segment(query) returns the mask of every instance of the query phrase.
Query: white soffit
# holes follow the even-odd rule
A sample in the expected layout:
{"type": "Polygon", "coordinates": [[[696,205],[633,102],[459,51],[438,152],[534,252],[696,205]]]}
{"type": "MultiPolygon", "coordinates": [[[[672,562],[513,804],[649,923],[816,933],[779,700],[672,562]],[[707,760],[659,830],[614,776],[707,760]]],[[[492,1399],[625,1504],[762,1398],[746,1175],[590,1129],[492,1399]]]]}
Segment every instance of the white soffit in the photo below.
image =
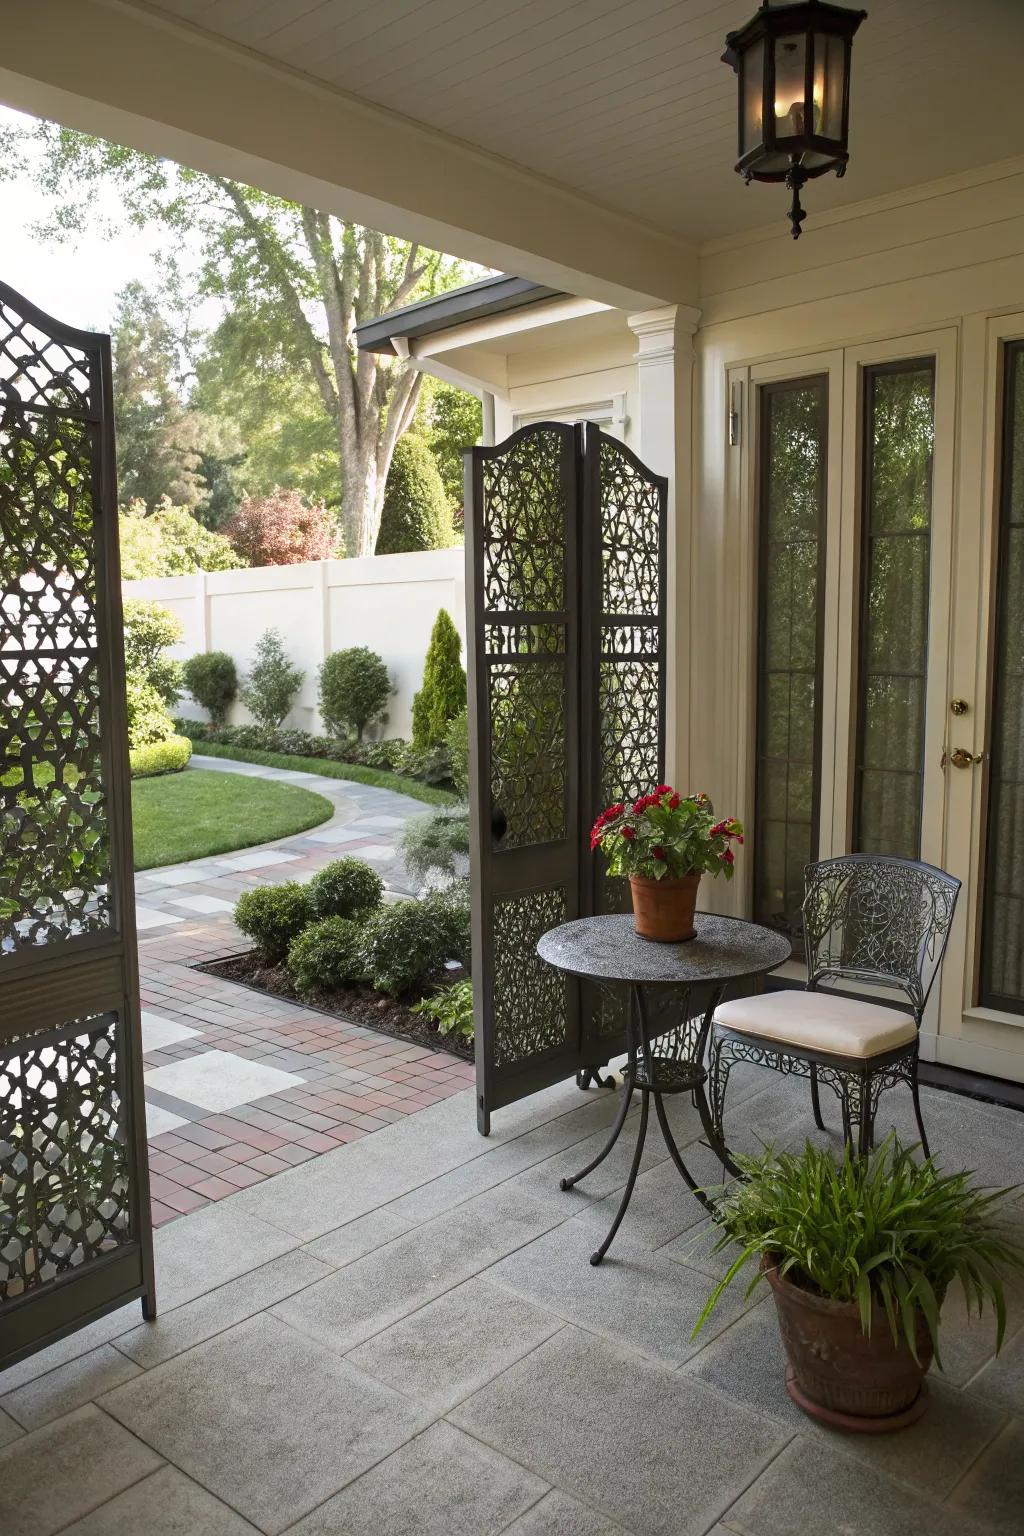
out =
{"type": "MultiPolygon", "coordinates": [[[[757,0],[374,0],[161,0],[159,6],[138,2],[139,8],[173,17],[537,172],[597,201],[696,242],[765,226],[775,205],[782,223],[786,198],[781,188],[746,188],[730,168],[735,157],[735,78],[720,59],[726,32],[746,22],[757,0]]],[[[850,172],[842,182],[822,177],[805,195],[810,212],[854,203],[1003,159],[1018,152],[1021,60],[1024,56],[1024,0],[863,0],[869,14],[854,43],[850,172]]]]}

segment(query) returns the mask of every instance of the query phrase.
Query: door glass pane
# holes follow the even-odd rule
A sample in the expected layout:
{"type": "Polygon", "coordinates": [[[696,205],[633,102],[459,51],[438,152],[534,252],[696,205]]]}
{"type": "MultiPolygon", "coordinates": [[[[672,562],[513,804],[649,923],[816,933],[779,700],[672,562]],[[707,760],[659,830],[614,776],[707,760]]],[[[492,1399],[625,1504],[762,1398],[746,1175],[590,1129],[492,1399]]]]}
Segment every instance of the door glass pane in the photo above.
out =
{"type": "Polygon", "coordinates": [[[926,680],[934,418],[934,364],[928,359],[866,369],[864,379],[863,541],[861,580],[861,622],[857,751],[854,797],[854,850],[916,858],[920,851],[926,680]]]}
{"type": "Polygon", "coordinates": [[[1007,348],[1000,542],[997,576],[997,627],[993,685],[993,714],[980,1000],[985,1005],[1024,1013],[1024,342],[1007,348]]]}
{"type": "Polygon", "coordinates": [[[760,578],[755,822],[754,831],[755,879],[754,908],[757,919],[794,936],[799,934],[804,865],[817,854],[820,658],[827,395],[827,379],[818,377],[764,386],[761,391],[760,488],[760,578]]]}

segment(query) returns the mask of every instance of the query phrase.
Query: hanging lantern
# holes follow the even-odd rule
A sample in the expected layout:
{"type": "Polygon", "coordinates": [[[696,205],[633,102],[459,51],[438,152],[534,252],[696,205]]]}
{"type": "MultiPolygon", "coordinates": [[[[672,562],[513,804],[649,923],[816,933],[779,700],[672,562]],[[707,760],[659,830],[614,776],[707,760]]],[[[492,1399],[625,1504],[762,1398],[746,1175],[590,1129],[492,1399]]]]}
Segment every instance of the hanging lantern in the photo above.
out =
{"type": "Polygon", "coordinates": [[[766,1],[743,28],[728,34],[723,58],[737,73],[739,101],[739,157],[735,168],[747,181],[784,182],[792,193],[790,216],[793,238],[799,238],[805,213],[800,202],[800,190],[807,181],[832,170],[841,177],[847,166],[851,40],[867,12],[846,9],[820,0],[807,0],[770,7],[766,1]]]}

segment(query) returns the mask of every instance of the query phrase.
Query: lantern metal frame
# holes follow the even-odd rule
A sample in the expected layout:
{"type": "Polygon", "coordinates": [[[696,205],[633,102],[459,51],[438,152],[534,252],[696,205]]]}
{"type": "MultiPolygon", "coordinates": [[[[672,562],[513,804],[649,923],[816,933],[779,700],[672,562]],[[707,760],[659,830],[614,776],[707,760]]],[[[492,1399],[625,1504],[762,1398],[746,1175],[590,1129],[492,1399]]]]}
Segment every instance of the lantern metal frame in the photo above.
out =
{"type": "Polygon", "coordinates": [[[766,0],[747,25],[727,35],[722,61],[734,68],[739,84],[738,121],[738,158],[735,168],[748,184],[751,180],[785,184],[793,194],[789,215],[794,240],[799,238],[806,213],[800,202],[800,192],[806,182],[833,170],[838,178],[844,176],[848,161],[849,102],[852,38],[868,13],[831,4],[824,0],[801,0],[773,7],[766,0]],[[781,38],[804,38],[804,124],[811,123],[811,132],[779,134],[775,105],[776,77],[776,44],[781,38]],[[814,132],[815,41],[832,36],[843,40],[843,71],[839,137],[814,132]],[[745,73],[752,48],[763,43],[761,70],[761,140],[745,150],[744,136],[747,99],[745,73]],[[782,155],[789,156],[786,168],[758,169],[759,162],[782,155]],[[806,164],[807,155],[822,156],[821,163],[806,164]]]}

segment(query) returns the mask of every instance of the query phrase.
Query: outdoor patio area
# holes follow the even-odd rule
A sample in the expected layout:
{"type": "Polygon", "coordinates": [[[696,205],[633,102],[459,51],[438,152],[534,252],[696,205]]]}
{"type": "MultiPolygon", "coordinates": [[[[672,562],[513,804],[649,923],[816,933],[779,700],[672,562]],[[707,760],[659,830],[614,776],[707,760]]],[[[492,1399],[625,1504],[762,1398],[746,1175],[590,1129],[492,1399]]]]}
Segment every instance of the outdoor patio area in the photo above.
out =
{"type": "MultiPolygon", "coordinates": [[[[600,1146],[616,1095],[565,1084],[499,1113],[488,1141],[478,1135],[469,1090],[165,1226],[156,1235],[159,1319],[146,1325],[133,1304],[0,1375],[0,1528],[5,1536],[296,1533],[305,1536],[394,1536],[398,1533],[539,1536],[728,1532],[775,1536],[841,1531],[847,1536],[968,1536],[1019,1530],[1024,1461],[1024,1292],[1013,1293],[1007,1344],[994,1360],[992,1320],[967,1325],[958,1296],[948,1299],[942,1342],[945,1374],[930,1373],[930,1410],[903,1434],[844,1436],[821,1429],[788,1403],[773,1303],[763,1292],[724,1305],[695,1344],[689,1334],[722,1262],[710,1256],[707,1224],[653,1135],[627,1221],[601,1269],[587,1263],[596,1235],[606,1228],[629,1163],[631,1121],[614,1153],[582,1187],[563,1194],[558,1185],[600,1146]]],[[[1002,1184],[1024,1179],[1024,1145],[1016,1112],[926,1089],[923,1108],[936,1153],[1002,1184]]],[[[730,1137],[739,1148],[815,1135],[806,1084],[739,1067],[730,1094],[730,1137]]],[[[717,1176],[689,1102],[671,1101],[672,1123],[701,1177],[717,1176]]],[[[909,1094],[893,1092],[882,1109],[911,1138],[909,1094]]]]}

